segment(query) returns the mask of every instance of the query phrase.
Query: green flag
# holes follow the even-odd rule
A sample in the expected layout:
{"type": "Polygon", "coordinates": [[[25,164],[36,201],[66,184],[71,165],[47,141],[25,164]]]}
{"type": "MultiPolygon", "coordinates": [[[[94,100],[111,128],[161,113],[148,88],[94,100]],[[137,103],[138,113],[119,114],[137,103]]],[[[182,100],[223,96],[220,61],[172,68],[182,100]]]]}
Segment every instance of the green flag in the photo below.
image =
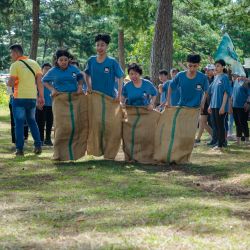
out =
{"type": "Polygon", "coordinates": [[[223,59],[227,64],[231,65],[232,71],[232,73],[237,75],[244,76],[245,76],[245,73],[243,67],[240,62],[237,54],[234,48],[234,46],[230,37],[227,33],[225,33],[215,55],[215,60],[223,59]]]}

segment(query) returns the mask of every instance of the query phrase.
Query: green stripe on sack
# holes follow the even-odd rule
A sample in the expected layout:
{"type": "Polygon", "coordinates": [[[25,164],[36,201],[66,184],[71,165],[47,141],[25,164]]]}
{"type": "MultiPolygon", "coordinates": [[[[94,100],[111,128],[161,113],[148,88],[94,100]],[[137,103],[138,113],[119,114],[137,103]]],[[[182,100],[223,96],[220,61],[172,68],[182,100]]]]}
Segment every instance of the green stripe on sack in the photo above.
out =
{"type": "Polygon", "coordinates": [[[130,154],[131,156],[131,160],[133,160],[134,155],[134,151],[135,135],[135,130],[138,123],[140,119],[140,116],[139,109],[137,106],[136,109],[137,116],[134,122],[132,127],[131,138],[131,150],[130,154]]]}
{"type": "Polygon", "coordinates": [[[72,99],[71,93],[68,93],[68,97],[70,113],[71,123],[72,128],[69,141],[68,146],[69,150],[70,160],[74,160],[74,156],[72,146],[74,136],[75,132],[75,125],[74,112],[73,108],[72,99]]]}
{"type": "Polygon", "coordinates": [[[175,113],[173,119],[172,125],[171,136],[169,145],[168,149],[167,158],[167,162],[170,162],[171,158],[171,155],[174,143],[175,136],[176,124],[177,116],[179,115],[181,108],[178,108],[175,113]]]}
{"type": "Polygon", "coordinates": [[[102,101],[102,118],[101,125],[102,123],[101,132],[101,146],[102,154],[104,154],[104,136],[106,127],[105,126],[106,114],[106,110],[105,95],[103,94],[101,95],[102,101]]]}

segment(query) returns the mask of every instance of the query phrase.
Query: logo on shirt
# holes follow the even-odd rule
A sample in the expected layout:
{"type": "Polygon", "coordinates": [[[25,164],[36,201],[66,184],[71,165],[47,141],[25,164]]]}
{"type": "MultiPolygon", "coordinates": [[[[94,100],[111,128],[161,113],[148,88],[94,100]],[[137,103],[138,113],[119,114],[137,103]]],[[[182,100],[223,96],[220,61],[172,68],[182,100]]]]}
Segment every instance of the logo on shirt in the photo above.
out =
{"type": "Polygon", "coordinates": [[[196,87],[197,90],[202,90],[202,85],[201,84],[197,84],[196,87]]]}
{"type": "Polygon", "coordinates": [[[75,79],[77,75],[74,71],[72,74],[73,79],[74,77],[75,79]]]}
{"type": "Polygon", "coordinates": [[[104,69],[104,73],[109,73],[110,72],[110,68],[109,67],[105,67],[104,69]]]}

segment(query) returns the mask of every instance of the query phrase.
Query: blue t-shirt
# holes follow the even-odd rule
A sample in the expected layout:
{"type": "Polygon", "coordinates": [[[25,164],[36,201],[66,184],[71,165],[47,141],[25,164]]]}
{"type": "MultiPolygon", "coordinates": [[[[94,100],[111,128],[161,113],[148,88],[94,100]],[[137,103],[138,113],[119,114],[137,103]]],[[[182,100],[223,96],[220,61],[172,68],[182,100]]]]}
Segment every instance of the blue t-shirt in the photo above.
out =
{"type": "MultiPolygon", "coordinates": [[[[186,76],[187,72],[183,71],[184,72],[179,72],[171,82],[170,81],[170,86],[173,92],[174,91],[179,90],[179,93],[180,97],[177,106],[195,107],[199,107],[201,103],[202,98],[204,94],[204,92],[207,92],[208,88],[208,80],[206,76],[202,73],[198,71],[196,74],[195,78],[191,79],[190,79],[186,76]]],[[[177,97],[175,101],[178,99],[177,97]]]]}
{"type": "MultiPolygon", "coordinates": [[[[178,104],[180,100],[180,93],[179,88],[175,88],[177,89],[172,89],[171,97],[171,101],[170,99],[171,103],[170,102],[171,106],[178,106],[178,104]]],[[[170,85],[173,80],[171,80],[169,84],[170,85]]]]}
{"type": "Polygon", "coordinates": [[[92,89],[98,91],[114,98],[117,96],[116,85],[116,78],[119,79],[123,77],[124,73],[119,64],[114,58],[110,57],[107,56],[105,60],[101,63],[97,62],[97,56],[93,56],[88,59],[87,65],[85,71],[85,73],[91,77],[92,89]]]}
{"type": "MultiPolygon", "coordinates": [[[[220,74],[215,77],[214,80],[210,86],[209,90],[210,100],[210,107],[213,108],[221,108],[222,102],[223,102],[223,98],[225,91],[228,95],[228,97],[232,96],[231,95],[231,93],[230,82],[228,76],[225,74],[220,74]]],[[[227,98],[227,101],[225,107],[225,112],[228,112],[229,105],[228,104],[228,100],[229,98],[227,98]]]]}
{"type": "Polygon", "coordinates": [[[79,69],[72,65],[69,65],[67,69],[63,70],[58,67],[54,67],[49,70],[46,75],[42,78],[42,82],[44,83],[46,82],[50,84],[59,92],[76,92],[78,87],[78,81],[83,79],[83,76],[79,69]]]}
{"type": "Polygon", "coordinates": [[[248,84],[244,84],[244,81],[240,81],[236,80],[234,83],[233,91],[232,95],[233,103],[233,107],[236,108],[243,108],[245,103],[246,103],[249,95],[249,93],[250,87],[249,89],[248,84]]]}
{"type": "Polygon", "coordinates": [[[169,85],[169,81],[168,81],[164,83],[163,82],[162,92],[160,98],[160,102],[161,104],[166,102],[167,100],[167,96],[169,85]]]}
{"type": "Polygon", "coordinates": [[[44,96],[45,102],[45,106],[52,106],[52,102],[51,91],[45,87],[44,90],[44,96]]]}
{"type": "Polygon", "coordinates": [[[143,79],[142,78],[142,82],[141,87],[137,88],[132,81],[129,82],[125,84],[122,90],[122,96],[126,99],[126,103],[127,105],[138,106],[148,106],[150,103],[151,97],[156,96],[158,92],[154,85],[150,81],[143,79]]]}

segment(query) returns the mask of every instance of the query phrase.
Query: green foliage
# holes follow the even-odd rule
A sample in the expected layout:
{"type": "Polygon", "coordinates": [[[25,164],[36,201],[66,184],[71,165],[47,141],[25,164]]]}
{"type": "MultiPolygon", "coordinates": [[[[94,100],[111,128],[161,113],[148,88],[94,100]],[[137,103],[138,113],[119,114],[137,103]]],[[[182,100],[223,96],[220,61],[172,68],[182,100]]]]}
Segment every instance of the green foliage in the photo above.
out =
{"type": "Polygon", "coordinates": [[[0,81],[0,106],[4,105],[5,106],[8,104],[9,100],[9,95],[8,97],[6,89],[6,85],[5,83],[1,83],[0,81]]]}
{"type": "Polygon", "coordinates": [[[142,65],[142,66],[144,70],[144,75],[149,75],[150,62],[151,46],[153,41],[154,31],[154,26],[152,25],[146,31],[138,33],[138,40],[136,43],[132,44],[132,49],[128,54],[127,59],[128,63],[135,62],[137,62],[142,65]]]}
{"type": "MultiPolygon", "coordinates": [[[[118,29],[124,30],[125,38],[125,48],[126,62],[137,61],[143,65],[145,74],[148,74],[150,59],[151,46],[153,38],[155,17],[158,1],[152,0],[87,0],[83,1],[77,0],[41,0],[40,25],[40,36],[38,48],[38,62],[52,61],[52,56],[56,49],[60,47],[69,48],[83,66],[89,56],[95,53],[94,44],[94,37],[97,33],[104,32],[109,33],[112,37],[109,53],[115,58],[118,54],[118,29]]],[[[174,35],[174,66],[180,61],[184,61],[187,53],[193,51],[201,53],[204,65],[214,53],[224,32],[228,32],[234,43],[241,60],[245,57],[250,57],[250,33],[248,0],[233,1],[229,0],[224,1],[174,0],[174,21],[173,25],[174,35]]],[[[0,4],[0,69],[7,69],[11,63],[8,53],[8,46],[13,43],[19,43],[23,45],[26,55],[30,51],[32,4],[32,0],[3,0],[0,4]]]]}

